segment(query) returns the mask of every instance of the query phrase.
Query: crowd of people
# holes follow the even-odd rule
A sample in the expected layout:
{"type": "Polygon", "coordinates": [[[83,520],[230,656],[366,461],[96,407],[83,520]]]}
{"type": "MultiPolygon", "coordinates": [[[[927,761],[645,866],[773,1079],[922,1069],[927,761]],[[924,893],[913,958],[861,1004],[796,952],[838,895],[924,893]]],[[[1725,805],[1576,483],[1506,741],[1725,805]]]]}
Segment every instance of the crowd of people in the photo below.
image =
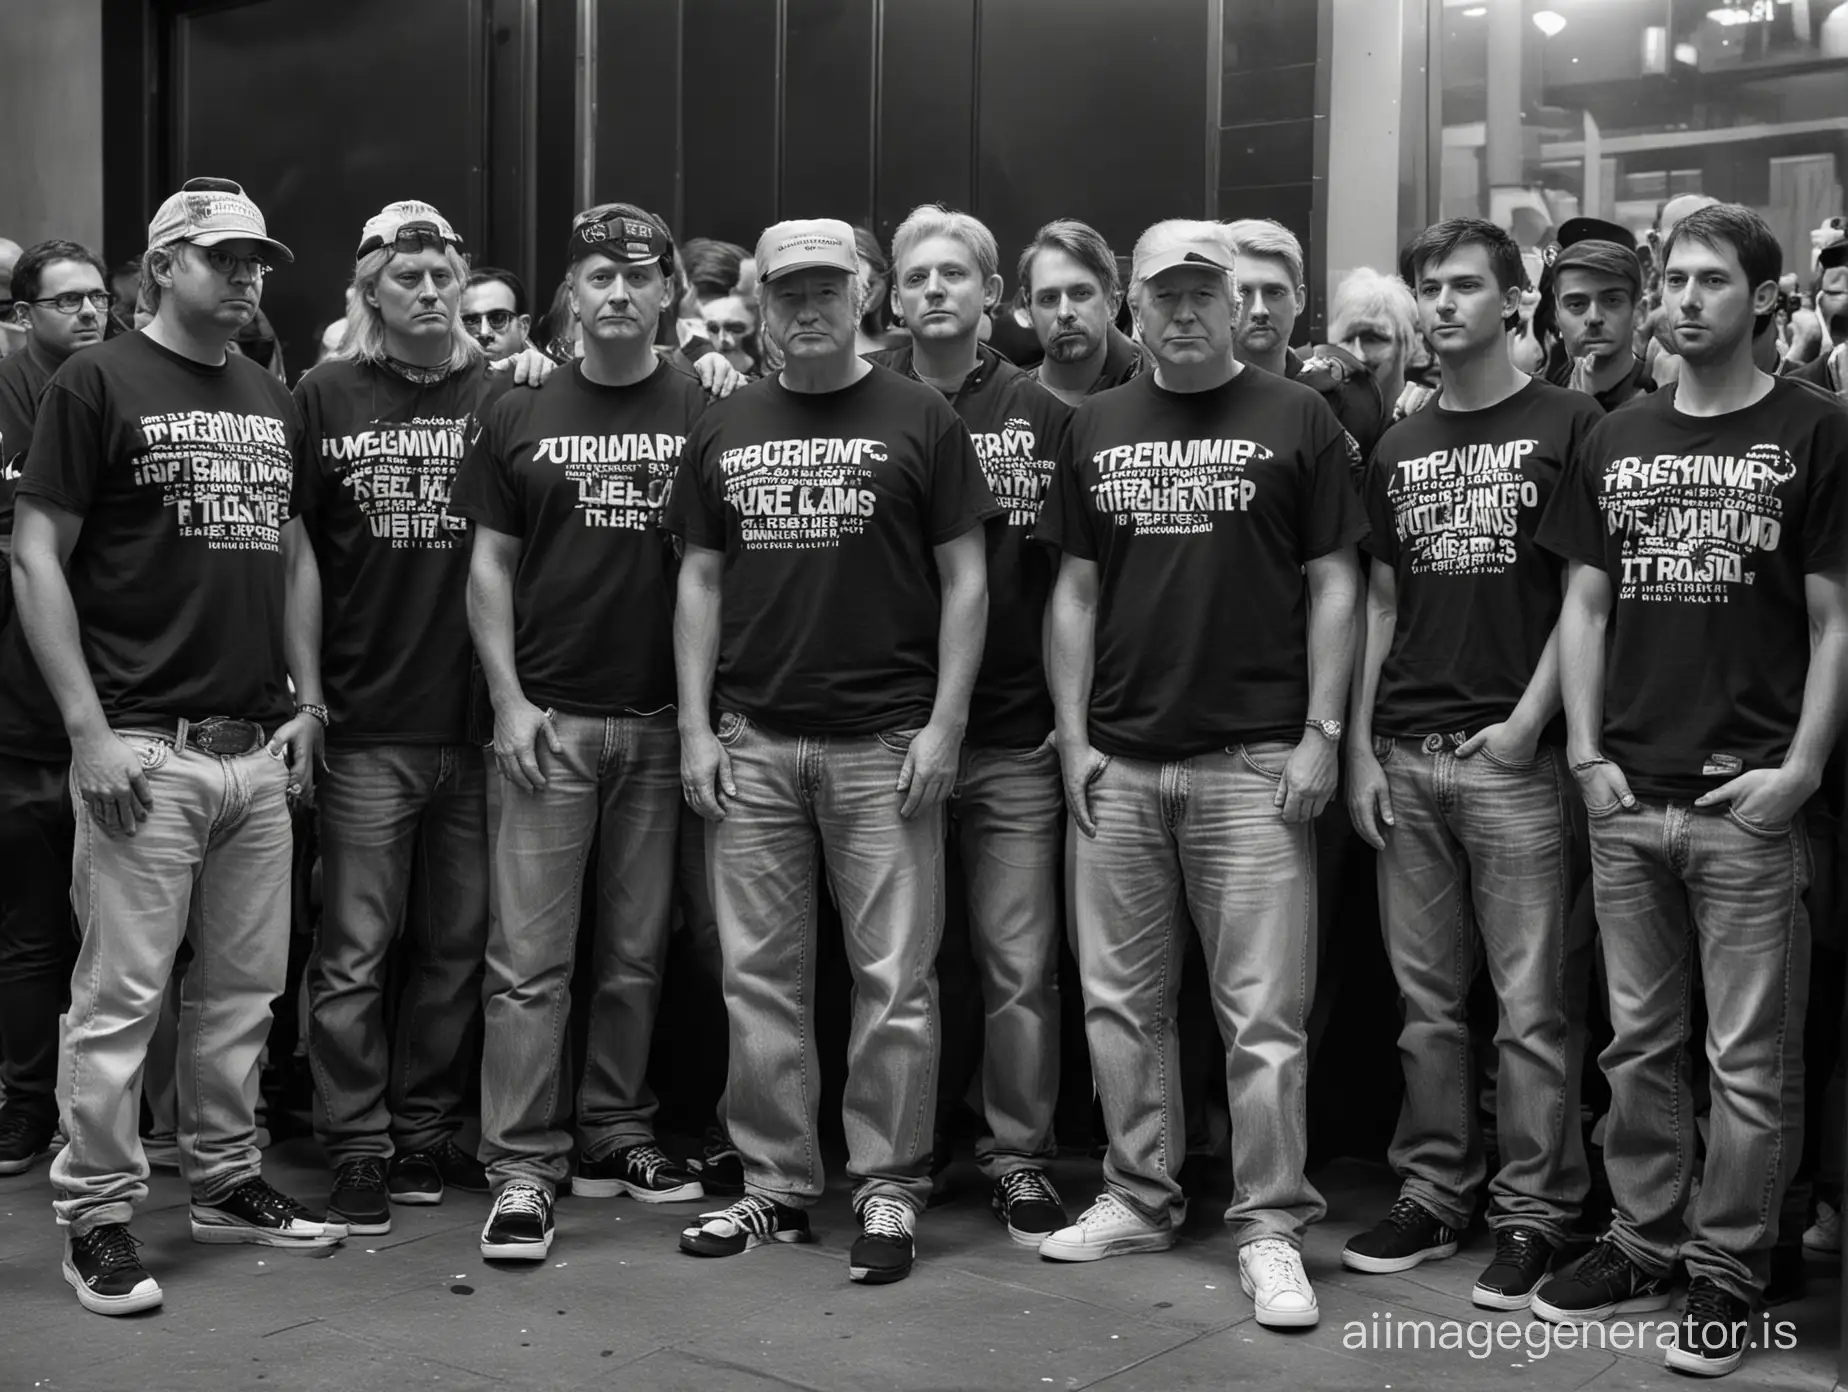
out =
{"type": "MultiPolygon", "coordinates": [[[[857,1222],[848,1275],[874,1285],[909,1275],[940,1152],[941,1094],[972,1082],[942,1061],[979,1040],[980,1168],[1008,1239],[1063,1263],[1166,1250],[1186,1215],[1182,963],[1196,942],[1224,1059],[1236,1272],[1262,1326],[1309,1327],[1320,1312],[1301,1246],[1326,1204],[1306,1174],[1309,1023],[1329,934],[1329,868],[1374,852],[1383,940],[1402,1001],[1398,1200],[1341,1252],[1350,1270],[1392,1273],[1453,1256],[1482,1199],[1495,1244],[1474,1303],[1574,1323],[1685,1303],[1670,1367],[1715,1376],[1739,1365],[1767,1284],[1824,1059],[1803,1070],[1812,941],[1838,932],[1830,770],[1847,714],[1848,243],[1819,234],[1808,319],[1792,328],[1781,246],[1758,213],[1707,199],[1666,208],[1650,240],[1588,217],[1561,226],[1536,286],[1508,232],[1468,217],[1419,232],[1397,271],[1356,270],[1333,295],[1328,344],[1291,349],[1307,296],[1301,245],[1276,222],[1156,221],[1123,264],[1094,228],[1056,219],[1020,253],[1009,297],[995,236],[971,214],[921,205],[884,246],[833,218],[778,222],[753,248],[675,237],[645,208],[605,202],[572,220],[565,278],[541,319],[516,275],[475,265],[437,208],[396,201],[362,225],[345,310],[291,390],[259,299],[293,257],[237,183],[195,178],[160,205],[126,313],[121,276],[73,241],[27,247],[11,269],[16,349],[0,363],[0,450],[10,586],[0,617],[1,1174],[47,1156],[67,1280],[85,1310],[120,1316],[163,1301],[129,1226],[148,1191],[141,1094],[170,1027],[173,1145],[195,1241],[313,1249],[391,1229],[393,1206],[485,1194],[484,1257],[547,1258],[557,1195],[719,1204],[690,1217],[679,1246],[707,1259],[807,1240],[823,1185],[817,959],[836,921],[853,982],[843,1120],[857,1222]],[[315,1131],[332,1173],[328,1202],[313,1208],[264,1181],[257,1115],[259,1067],[283,993],[303,824],[318,838],[321,911],[305,972],[315,1131]],[[671,934],[681,929],[721,993],[729,1068],[702,1154],[671,1156],[657,1138],[649,1056],[671,934]],[[1106,1148],[1098,1197],[1074,1213],[1049,1179],[1060,1068],[1058,959],[1070,943],[1106,1148]],[[1610,1098],[1598,1128],[1611,1214],[1592,1232],[1580,1088],[1592,1039],[1610,1098]],[[946,918],[961,921],[972,969],[939,991],[946,918]],[[1472,1039],[1470,993],[1486,976],[1495,1024],[1472,1039]],[[565,1062],[573,1010],[589,1034],[580,1070],[565,1062]],[[589,999],[570,990],[586,912],[589,999]],[[1488,1140],[1473,1078],[1493,1078],[1488,1140]]],[[[1795,1217],[1839,1251],[1836,1206],[1795,1217]]]]}

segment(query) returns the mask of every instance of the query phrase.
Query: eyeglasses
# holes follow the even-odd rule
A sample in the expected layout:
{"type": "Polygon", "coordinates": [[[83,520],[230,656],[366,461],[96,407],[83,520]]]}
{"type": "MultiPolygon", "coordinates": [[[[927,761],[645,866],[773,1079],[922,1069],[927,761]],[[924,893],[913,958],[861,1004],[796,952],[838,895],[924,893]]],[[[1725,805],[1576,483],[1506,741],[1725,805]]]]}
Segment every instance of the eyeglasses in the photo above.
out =
{"type": "MultiPolygon", "coordinates": [[[[461,238],[444,234],[434,223],[424,222],[406,223],[395,232],[390,244],[395,252],[402,254],[413,254],[426,247],[441,248],[450,245],[460,245],[461,238]]],[[[366,239],[358,248],[357,257],[363,257],[386,245],[385,238],[376,235],[366,239]]]]}
{"type": "Polygon", "coordinates": [[[37,306],[49,306],[66,315],[74,315],[80,312],[86,302],[100,313],[107,313],[117,301],[117,296],[109,289],[90,292],[66,292],[55,296],[33,299],[27,303],[37,306]]]}
{"type": "Polygon", "coordinates": [[[239,256],[216,246],[204,246],[194,242],[188,242],[200,251],[211,270],[219,275],[230,275],[243,267],[249,267],[251,274],[261,279],[273,267],[259,255],[239,256]]]}
{"type": "Polygon", "coordinates": [[[463,328],[470,333],[478,333],[484,317],[490,330],[496,333],[503,333],[512,325],[516,316],[512,311],[499,309],[491,311],[472,313],[463,313],[460,317],[463,328]]]}

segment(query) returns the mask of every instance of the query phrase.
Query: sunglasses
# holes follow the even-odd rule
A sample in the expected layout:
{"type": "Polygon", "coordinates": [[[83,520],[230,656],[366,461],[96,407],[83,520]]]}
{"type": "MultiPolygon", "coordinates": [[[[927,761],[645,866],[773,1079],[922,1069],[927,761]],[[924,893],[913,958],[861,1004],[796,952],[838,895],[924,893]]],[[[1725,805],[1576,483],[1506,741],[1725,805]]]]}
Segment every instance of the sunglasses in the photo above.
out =
{"type": "Polygon", "coordinates": [[[512,311],[498,309],[493,311],[470,313],[465,313],[460,316],[461,322],[465,330],[471,333],[478,332],[484,317],[489,328],[496,333],[505,332],[512,324],[516,317],[512,311]]]}
{"type": "Polygon", "coordinates": [[[195,242],[188,242],[201,253],[210,269],[219,275],[231,275],[241,268],[248,267],[253,275],[260,278],[274,268],[261,255],[239,256],[216,246],[203,246],[195,242]]]}
{"type": "MultiPolygon", "coordinates": [[[[413,222],[405,224],[398,229],[389,243],[394,251],[403,254],[413,254],[427,247],[440,249],[450,245],[459,246],[462,238],[452,234],[446,235],[432,222],[413,222]]],[[[387,245],[386,239],[377,234],[362,241],[356,256],[362,257],[387,245]]]]}
{"type": "Polygon", "coordinates": [[[109,289],[90,292],[67,292],[54,296],[35,299],[27,302],[36,306],[49,306],[66,315],[74,315],[80,312],[86,302],[100,313],[107,313],[117,301],[117,296],[109,289]]]}

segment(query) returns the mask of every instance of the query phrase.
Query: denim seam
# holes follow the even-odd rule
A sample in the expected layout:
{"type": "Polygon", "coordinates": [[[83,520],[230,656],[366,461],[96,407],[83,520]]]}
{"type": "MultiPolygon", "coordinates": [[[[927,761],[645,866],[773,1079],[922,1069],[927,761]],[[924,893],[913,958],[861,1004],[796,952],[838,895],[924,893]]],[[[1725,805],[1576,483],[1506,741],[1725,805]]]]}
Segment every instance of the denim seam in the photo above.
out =
{"type": "MultiPolygon", "coordinates": [[[[82,816],[78,833],[82,840],[86,906],[90,922],[85,924],[85,937],[94,932],[96,863],[94,822],[86,808],[82,816]]],[[[89,1000],[83,1023],[83,1037],[88,1038],[95,1022],[100,991],[101,952],[92,952],[88,984],[89,1000]]],[[[81,1050],[72,1049],[70,1053],[70,1111],[75,1112],[75,1100],[82,1095],[81,1050]]],[[[84,1143],[86,1128],[75,1124],[74,1117],[68,1139],[74,1161],[87,1158],[87,1148],[84,1143]]],[[[88,1196],[80,1194],[73,1199],[67,1196],[67,1202],[81,1202],[88,1196]]],[[[73,801],[81,805],[81,799],[73,797],[73,801]]]]}
{"type": "Polygon", "coordinates": [[[1790,873],[1787,883],[1786,931],[1782,967],[1782,999],[1776,1034],[1776,1058],[1771,1094],[1776,1100],[1777,1124],[1772,1130],[1772,1163],[1763,1178],[1757,1228],[1762,1236],[1777,1205],[1780,1175],[1785,1173],[1786,1100],[1784,1083],[1788,1068],[1787,1044],[1792,1003],[1792,957],[1795,951],[1801,895],[1795,889],[1802,879],[1802,833],[1794,820],[1788,840],[1790,873]]]}
{"type": "MultiPolygon", "coordinates": [[[[565,963],[566,977],[564,989],[554,993],[548,1056],[549,1085],[546,1103],[547,1131],[557,1125],[560,1084],[562,1080],[562,1034],[568,1010],[570,979],[575,965],[576,945],[582,926],[582,888],[590,844],[589,837],[581,841],[578,859],[571,881],[578,891],[570,896],[569,925],[565,963]]],[[[509,1167],[524,1161],[529,1168],[534,1161],[530,1153],[504,1158],[501,1163],[509,1167]]],[[[594,994],[593,1003],[587,1014],[587,1027],[594,1039],[594,994]]]]}
{"type": "MultiPolygon", "coordinates": [[[[810,970],[812,957],[818,948],[819,927],[815,912],[816,879],[822,868],[825,851],[819,844],[811,855],[804,885],[796,980],[796,1003],[797,1037],[800,1061],[800,1119],[807,1184],[818,1188],[815,1157],[815,1128],[810,1119],[820,1110],[818,1102],[811,1099],[809,1088],[811,1050],[815,1047],[811,1040],[810,970]]],[[[797,795],[803,798],[801,741],[797,745],[797,795]]]]}
{"type": "MultiPolygon", "coordinates": [[[[945,911],[944,838],[940,835],[936,840],[937,856],[932,870],[930,907],[933,932],[917,945],[917,959],[913,965],[920,980],[929,981],[940,945],[945,911]]],[[[919,1090],[918,1105],[907,1150],[915,1153],[925,1137],[934,1132],[935,1088],[933,1077],[933,1087],[919,1090]]],[[[937,1036],[937,1010],[925,1011],[925,1029],[926,1057],[932,1060],[933,1076],[940,1059],[940,1048],[937,1036]]]]}

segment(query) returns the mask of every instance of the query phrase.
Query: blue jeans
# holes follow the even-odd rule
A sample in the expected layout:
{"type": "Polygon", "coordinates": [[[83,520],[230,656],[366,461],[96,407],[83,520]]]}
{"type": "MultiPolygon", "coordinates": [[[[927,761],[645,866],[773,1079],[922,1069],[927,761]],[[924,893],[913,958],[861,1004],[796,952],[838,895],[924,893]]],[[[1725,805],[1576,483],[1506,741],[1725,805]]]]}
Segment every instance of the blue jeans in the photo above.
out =
{"type": "Polygon", "coordinates": [[[976,1144],[981,1173],[992,1180],[1020,1168],[1043,1165],[1055,1152],[1054,1125],[1059,1083],[1059,1019],[1058,965],[1064,825],[1062,784],[1057,752],[1050,738],[1034,751],[965,748],[956,793],[949,805],[949,843],[960,864],[969,951],[983,1006],[982,1087],[987,1132],[976,1144]]]}
{"type": "Polygon", "coordinates": [[[48,1119],[54,1115],[60,1016],[64,1013],[79,942],[71,919],[70,884],[74,828],[67,764],[37,762],[0,755],[0,865],[7,867],[0,874],[0,1075],[7,1107],[48,1119]]]}
{"type": "Polygon", "coordinates": [[[480,752],[467,746],[405,745],[329,747],[318,793],[324,896],[321,922],[308,967],[310,1057],[317,1085],[316,1131],[331,1163],[364,1156],[383,1158],[424,1148],[454,1134],[480,1025],[484,952],[487,938],[487,849],[484,774],[480,752]],[[384,991],[388,955],[402,927],[414,948],[398,1000],[394,1037],[386,1038],[384,991]]]}
{"type": "Polygon", "coordinates": [[[1486,750],[1460,760],[1447,742],[1375,739],[1395,815],[1377,864],[1384,942],[1402,998],[1403,1022],[1398,1042],[1406,1089],[1389,1157],[1407,1195],[1459,1231],[1468,1225],[1486,1167],[1472,1076],[1468,1006],[1471,983],[1484,960],[1498,1001],[1496,1115],[1501,1168],[1490,1180],[1490,1226],[1529,1225],[1559,1244],[1581,1209],[1590,1182],[1578,1106],[1582,1037],[1585,956],[1569,938],[1573,869],[1567,811],[1568,782],[1559,751],[1543,747],[1530,763],[1513,767],[1486,750]]]}
{"type": "Polygon", "coordinates": [[[561,1068],[586,863],[596,847],[596,894],[588,1052],[576,1106],[583,1156],[598,1159],[626,1145],[652,1141],[656,1101],[645,1080],[671,920],[681,799],[677,718],[669,711],[652,715],[605,718],[559,713],[552,720],[564,752],[556,757],[541,739],[538,758],[548,785],[535,792],[504,784],[500,791],[501,819],[495,837],[494,888],[499,910],[488,934],[480,1154],[496,1191],[516,1179],[554,1190],[567,1173],[571,1139],[558,1123],[561,1068]]]}
{"type": "Polygon", "coordinates": [[[1093,1065],[1110,1141],[1104,1167],[1107,1188],[1125,1203],[1158,1225],[1179,1221],[1184,1203],[1175,1175],[1186,1156],[1177,1012],[1185,932],[1191,917],[1204,946],[1214,1013],[1225,1049],[1235,1195],[1225,1215],[1240,1245],[1275,1236],[1300,1247],[1305,1228],[1323,1216],[1326,1204],[1306,1178],[1307,1015],[1314,988],[1316,877],[1312,826],[1284,822],[1272,804],[1292,743],[1266,742],[1167,763],[1112,757],[1090,787],[1096,837],[1074,836],[1076,943],[1093,1065]]]}
{"type": "Polygon", "coordinates": [[[292,827],[286,800],[287,765],[264,750],[236,757],[210,756],[131,729],[117,732],[142,757],[154,804],[134,837],[101,829],[86,806],[78,805],[72,895],[82,936],[59,1062],[59,1095],[69,1141],[51,1169],[57,1218],[80,1234],[101,1223],[127,1223],[146,1192],[148,1169],[138,1133],[141,1075],[179,945],[190,938],[195,956],[182,982],[177,1054],[178,1140],[182,1170],[196,1201],[211,1202],[261,1173],[254,1129],[260,1055],[270,1032],[272,1002],[285,986],[290,918],[292,827]]]}
{"type": "Polygon", "coordinates": [[[1730,810],[1700,811],[1686,803],[1642,800],[1637,811],[1589,808],[1594,883],[1615,1038],[1600,1060],[1613,1094],[1604,1150],[1615,1210],[1611,1237],[1639,1266],[1666,1275],[1678,1253],[1692,1276],[1706,1276],[1737,1297],[1754,1300],[1768,1278],[1781,1200],[1799,1159],[1802,1120],[1803,1040],[1811,943],[1804,894],[1811,876],[1811,853],[1802,821],[1780,827],[1757,827],[1730,810]],[[1686,1213],[1698,1142],[1686,1055],[1695,974],[1704,982],[1711,1097],[1708,1144],[1698,1197],[1686,1213]]]}
{"type": "Polygon", "coordinates": [[[914,731],[855,737],[796,736],[770,732],[733,712],[721,718],[717,735],[730,754],[736,790],[723,821],[707,824],[710,873],[723,956],[731,1041],[725,1120],[744,1161],[747,1190],[793,1206],[811,1206],[823,1193],[824,1175],[817,1134],[821,1082],[814,1020],[817,918],[824,867],[843,920],[846,953],[854,983],[843,1116],[856,1205],[875,1195],[899,1198],[921,1212],[928,1198],[938,1047],[938,1005],[934,965],[944,917],[944,816],[936,809],[903,820],[895,786],[914,731]]]}

